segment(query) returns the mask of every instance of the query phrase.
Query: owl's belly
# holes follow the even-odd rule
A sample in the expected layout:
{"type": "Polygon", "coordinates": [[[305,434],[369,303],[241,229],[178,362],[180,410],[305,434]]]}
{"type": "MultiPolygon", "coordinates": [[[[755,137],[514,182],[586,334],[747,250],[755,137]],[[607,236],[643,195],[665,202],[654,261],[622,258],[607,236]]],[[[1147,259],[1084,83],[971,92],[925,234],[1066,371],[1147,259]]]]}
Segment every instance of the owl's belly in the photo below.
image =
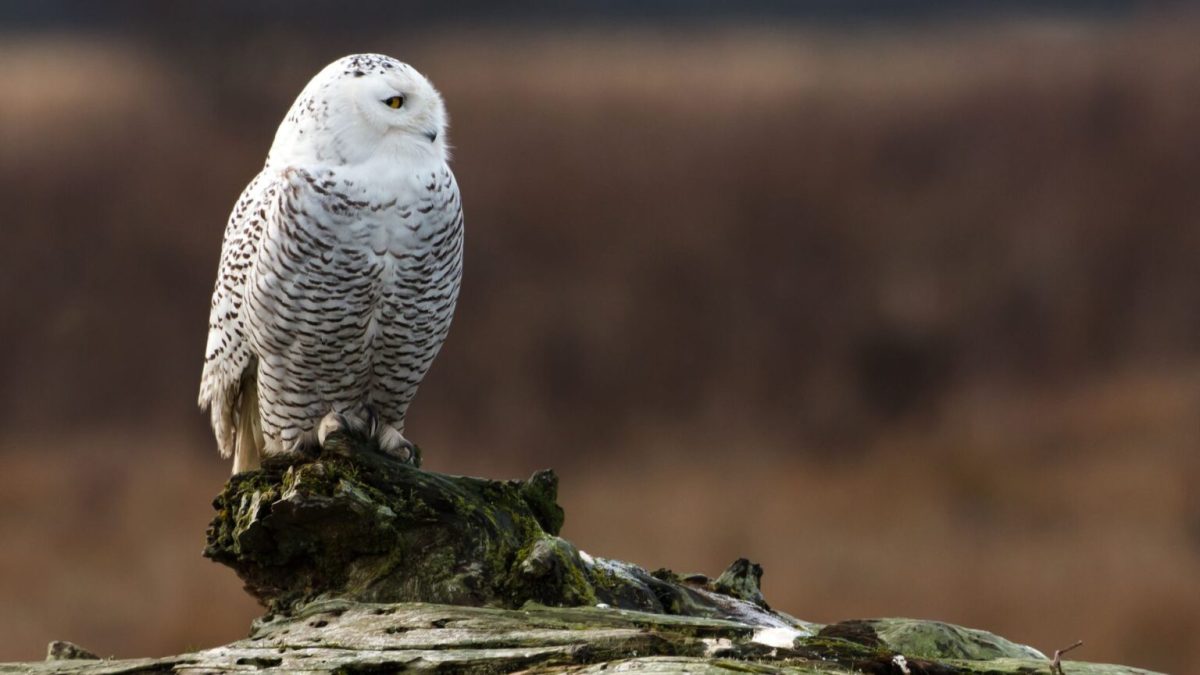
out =
{"type": "Polygon", "coordinates": [[[455,247],[408,246],[399,249],[393,248],[381,258],[382,270],[378,300],[375,306],[367,345],[371,367],[371,379],[368,398],[384,421],[402,430],[406,410],[448,333],[458,290],[458,263],[451,261],[455,247]]]}
{"type": "Polygon", "coordinates": [[[294,261],[287,269],[302,268],[287,283],[298,307],[265,312],[264,324],[255,339],[260,360],[260,382],[266,404],[263,414],[264,433],[281,439],[285,448],[300,435],[311,431],[329,410],[359,415],[364,404],[372,405],[381,422],[402,431],[405,412],[448,333],[459,288],[462,266],[462,211],[452,176],[446,171],[442,183],[424,183],[439,188],[410,199],[362,200],[362,208],[340,213],[336,225],[322,229],[322,248],[294,261]]]}

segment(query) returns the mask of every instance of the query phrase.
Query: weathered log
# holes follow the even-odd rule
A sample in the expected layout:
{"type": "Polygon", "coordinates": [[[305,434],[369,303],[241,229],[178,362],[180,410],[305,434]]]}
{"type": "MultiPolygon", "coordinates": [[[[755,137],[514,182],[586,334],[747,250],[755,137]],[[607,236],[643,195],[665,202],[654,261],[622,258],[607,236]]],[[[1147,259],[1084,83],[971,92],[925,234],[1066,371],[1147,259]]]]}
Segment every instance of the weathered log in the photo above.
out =
{"type": "Polygon", "coordinates": [[[587,555],[559,536],[564,513],[557,503],[557,477],[546,470],[525,481],[500,481],[434,474],[371,452],[350,459],[336,456],[299,464],[273,466],[234,477],[214,503],[218,513],[209,528],[205,555],[232,568],[245,582],[247,590],[273,612],[284,612],[317,600],[337,598],[370,602],[420,602],[518,608],[529,602],[550,606],[604,606],[667,614],[732,619],[753,625],[803,627],[803,622],[770,610],[758,588],[761,567],[740,560],[714,582],[697,574],[685,578],[666,570],[650,572],[632,564],[587,555]]]}
{"type": "MultiPolygon", "coordinates": [[[[159,659],[50,661],[38,663],[0,665],[0,673],[86,674],[276,672],[360,674],[402,672],[471,673],[597,673],[602,672],[731,674],[735,673],[786,674],[910,673],[915,674],[989,673],[993,675],[1049,673],[1049,662],[1035,651],[983,632],[938,623],[895,619],[835,624],[812,636],[787,628],[764,628],[731,621],[590,607],[552,608],[531,605],[521,610],[446,606],[417,603],[377,604],[335,600],[312,603],[290,614],[259,620],[248,638],[222,647],[159,659]]],[[[1147,671],[1071,661],[1064,668],[1073,675],[1152,675],[1147,671]]]]}
{"type": "MultiPolygon", "coordinates": [[[[368,451],[264,468],[232,478],[216,501],[205,555],[234,569],[269,612],[255,623],[249,637],[225,646],[161,659],[104,660],[71,643],[52,643],[47,662],[0,665],[0,673],[297,672],[346,674],[396,672],[489,673],[593,673],[605,670],[645,673],[1049,673],[1050,663],[1042,653],[985,632],[934,622],[899,619],[860,620],[820,627],[771,609],[761,592],[762,567],[739,559],[714,580],[699,574],[679,575],[666,569],[650,572],[629,563],[590,556],[557,535],[564,523],[553,472],[539,472],[527,481],[496,481],[428,473],[368,451]]],[[[1149,675],[1146,670],[1067,661],[1065,671],[1079,675],[1149,675]]]]}

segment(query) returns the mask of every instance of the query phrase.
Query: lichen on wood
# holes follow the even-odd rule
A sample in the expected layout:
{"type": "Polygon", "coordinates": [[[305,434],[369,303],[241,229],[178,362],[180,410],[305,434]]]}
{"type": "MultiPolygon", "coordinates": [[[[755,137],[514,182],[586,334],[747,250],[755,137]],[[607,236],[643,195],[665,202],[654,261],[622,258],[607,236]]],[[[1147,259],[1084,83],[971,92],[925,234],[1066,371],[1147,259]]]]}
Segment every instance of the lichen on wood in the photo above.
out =
{"type": "MultiPolygon", "coordinates": [[[[911,674],[990,673],[994,675],[1048,673],[1049,662],[1031,657],[1025,648],[1000,640],[994,647],[999,655],[982,660],[908,656],[888,641],[889,629],[875,630],[869,644],[854,641],[866,635],[861,626],[831,632],[848,636],[809,635],[724,620],[588,607],[546,607],[532,604],[518,610],[407,603],[389,604],[328,600],[311,603],[288,614],[279,614],[258,620],[248,638],[216,648],[159,659],[49,661],[40,663],[0,664],[0,673],[77,673],[83,675],[149,673],[295,672],[354,674],[402,672],[494,673],[759,673],[777,675],[875,673],[903,673],[897,664],[902,662],[911,674]]],[[[889,620],[888,626],[913,637],[928,629],[933,642],[946,641],[947,652],[962,653],[971,649],[957,642],[962,636],[925,621],[889,620]]],[[[1136,669],[1067,661],[1066,670],[1074,675],[1151,675],[1136,669]]]]}

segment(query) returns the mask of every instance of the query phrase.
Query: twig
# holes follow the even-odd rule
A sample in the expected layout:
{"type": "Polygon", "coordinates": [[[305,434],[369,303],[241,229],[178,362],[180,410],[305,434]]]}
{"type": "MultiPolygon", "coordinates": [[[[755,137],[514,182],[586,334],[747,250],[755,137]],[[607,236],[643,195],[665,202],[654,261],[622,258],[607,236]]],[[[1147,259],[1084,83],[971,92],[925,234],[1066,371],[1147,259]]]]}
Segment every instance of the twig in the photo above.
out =
{"type": "Polygon", "coordinates": [[[1065,675],[1061,663],[1061,656],[1083,645],[1083,640],[1079,640],[1064,649],[1055,650],[1051,665],[1051,672],[1055,675],[1065,675]]]}

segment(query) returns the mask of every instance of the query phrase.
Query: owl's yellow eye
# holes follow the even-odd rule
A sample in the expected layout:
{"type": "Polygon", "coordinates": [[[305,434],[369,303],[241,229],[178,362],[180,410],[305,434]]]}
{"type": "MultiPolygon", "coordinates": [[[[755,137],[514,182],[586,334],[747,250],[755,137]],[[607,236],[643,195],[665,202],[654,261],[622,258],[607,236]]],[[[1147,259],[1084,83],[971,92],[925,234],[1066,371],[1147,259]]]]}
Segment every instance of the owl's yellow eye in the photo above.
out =
{"type": "Polygon", "coordinates": [[[401,108],[404,103],[404,97],[398,95],[387,98],[383,102],[384,104],[393,109],[397,109],[401,108]]]}

